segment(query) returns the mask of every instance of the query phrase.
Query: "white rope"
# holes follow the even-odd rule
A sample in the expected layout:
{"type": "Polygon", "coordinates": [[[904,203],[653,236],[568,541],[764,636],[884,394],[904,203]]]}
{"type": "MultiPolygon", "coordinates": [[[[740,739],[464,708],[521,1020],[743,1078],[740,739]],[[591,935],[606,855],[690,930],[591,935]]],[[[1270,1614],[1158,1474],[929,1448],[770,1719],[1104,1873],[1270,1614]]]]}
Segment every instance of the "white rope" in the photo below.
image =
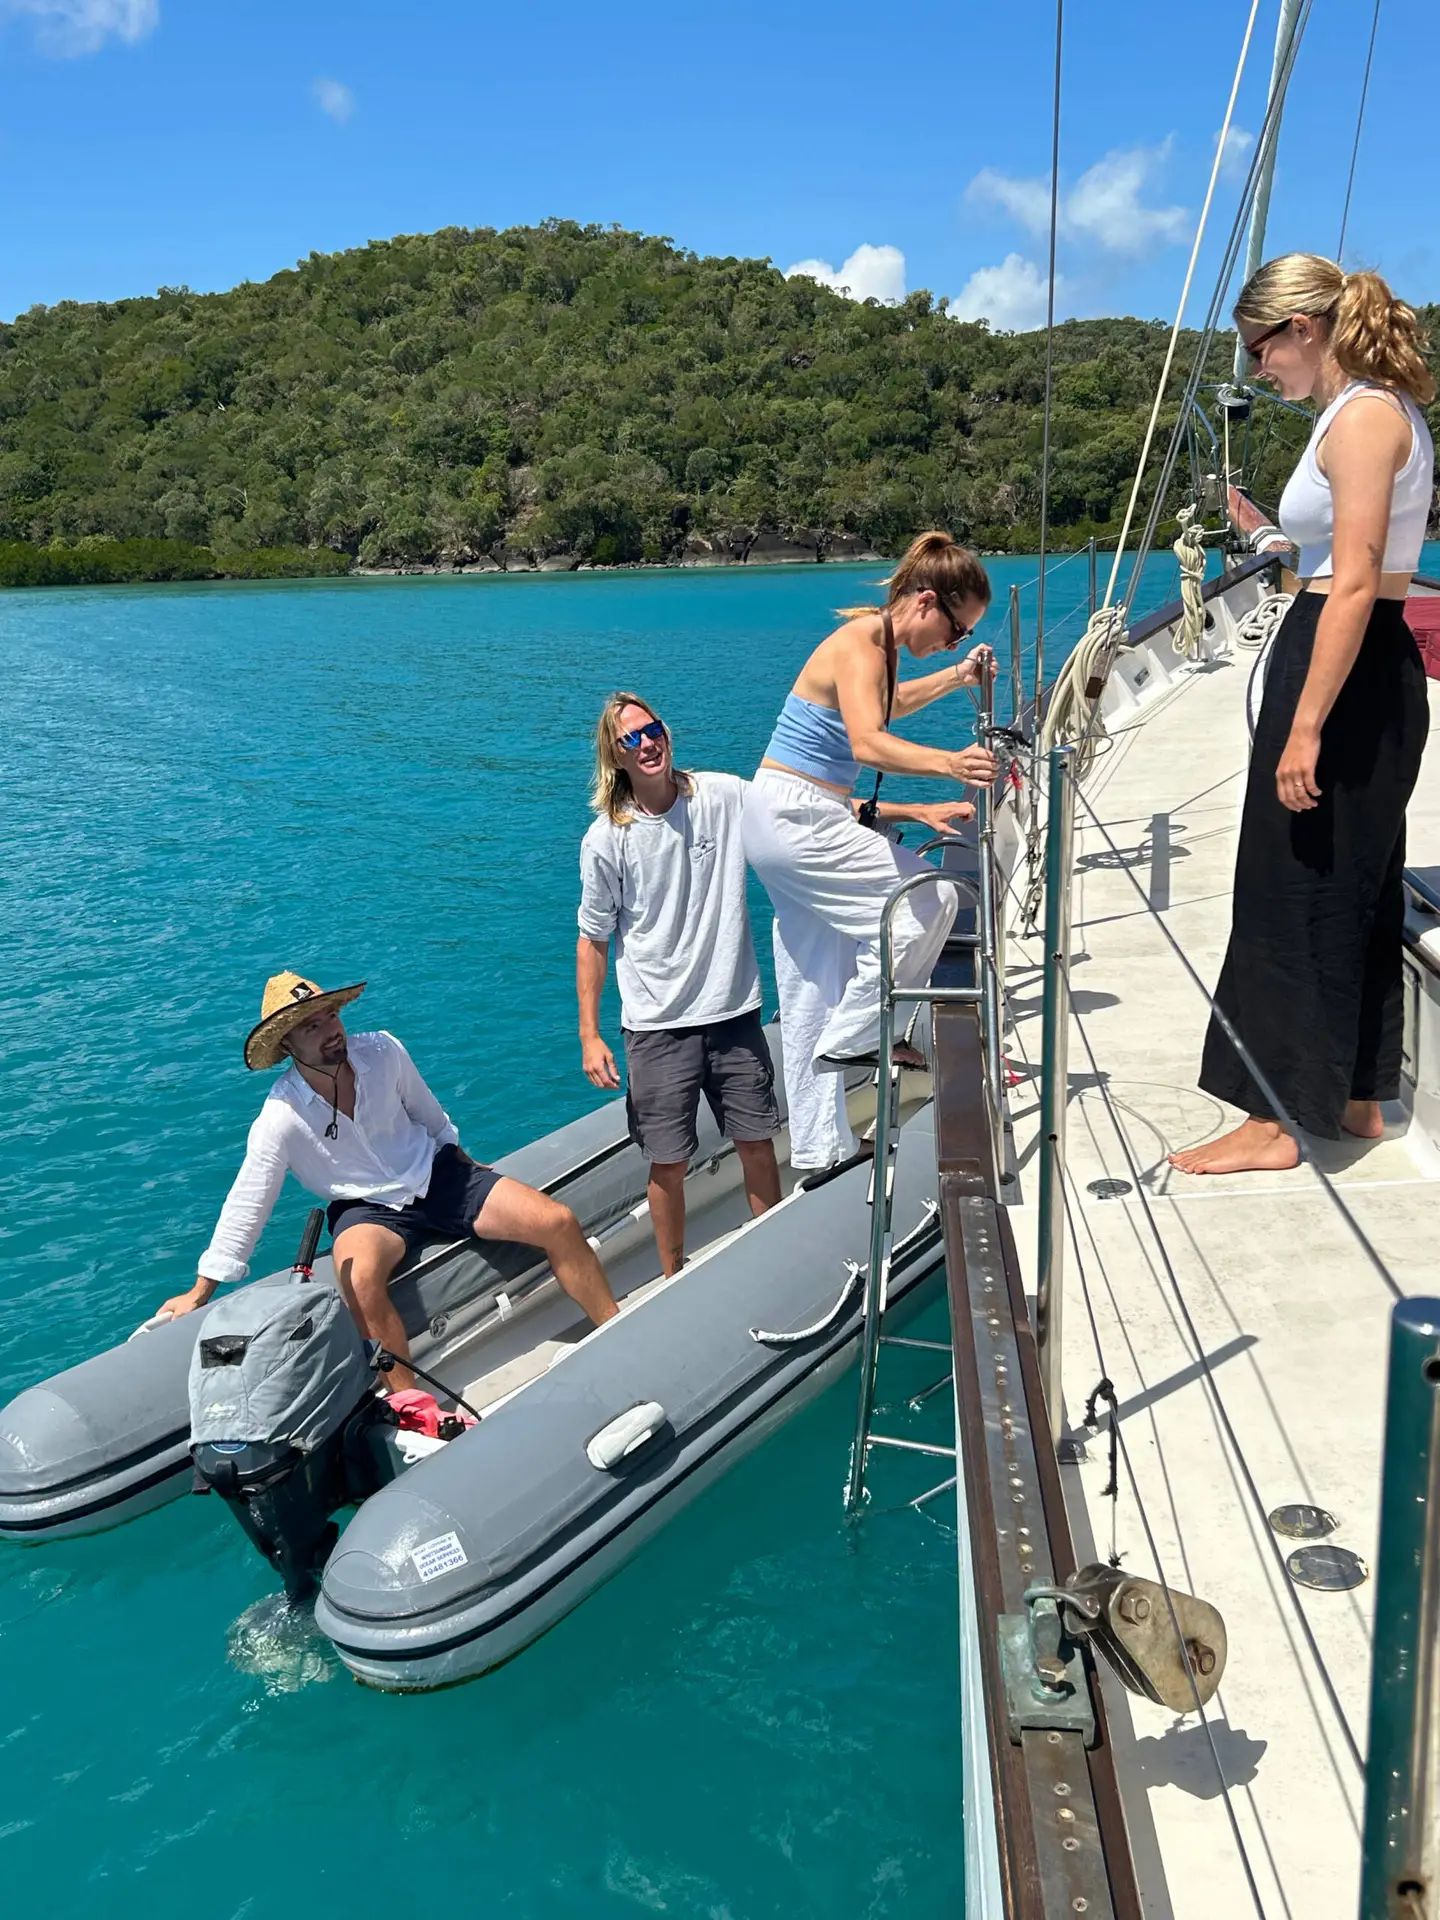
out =
{"type": "Polygon", "coordinates": [[[1044,738],[1047,746],[1069,739],[1079,740],[1083,764],[1076,767],[1080,778],[1090,762],[1089,736],[1102,731],[1097,704],[1115,651],[1122,644],[1128,623],[1128,607],[1113,605],[1115,589],[1161,411],[1227,145],[1238,94],[1245,71],[1260,0],[1252,0],[1182,289],[1112,564],[1103,602],[1056,681],[1056,693],[1046,718],[1044,738]],[[1062,681],[1068,681],[1070,690],[1059,719],[1052,723],[1062,681]],[[1073,670],[1082,653],[1086,657],[1083,673],[1073,670]],[[1105,671],[1097,678],[1091,667],[1102,666],[1105,671]]]}
{"type": "Polygon", "coordinates": [[[1084,778],[1107,732],[1097,704],[1116,652],[1127,632],[1124,607],[1103,606],[1090,617],[1084,633],[1060,669],[1046,710],[1042,736],[1042,749],[1047,752],[1052,746],[1074,740],[1077,744],[1075,778],[1084,778]]]}
{"type": "Polygon", "coordinates": [[[1205,612],[1203,594],[1206,561],[1201,530],[1198,525],[1199,511],[1194,505],[1180,507],[1177,517],[1180,530],[1172,548],[1180,567],[1183,614],[1179,630],[1174,639],[1174,650],[1184,658],[1193,661],[1200,657],[1205,629],[1205,612]]]}
{"type": "Polygon", "coordinates": [[[1258,602],[1237,624],[1236,645],[1245,650],[1262,651],[1272,642],[1293,602],[1294,595],[1276,592],[1258,602]]]}

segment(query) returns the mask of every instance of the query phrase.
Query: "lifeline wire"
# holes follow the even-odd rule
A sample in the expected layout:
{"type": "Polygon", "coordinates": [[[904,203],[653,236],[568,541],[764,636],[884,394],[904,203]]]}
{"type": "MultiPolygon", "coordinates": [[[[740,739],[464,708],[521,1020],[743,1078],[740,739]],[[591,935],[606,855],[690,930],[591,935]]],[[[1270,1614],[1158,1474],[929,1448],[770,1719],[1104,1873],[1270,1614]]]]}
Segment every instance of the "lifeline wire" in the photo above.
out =
{"type": "Polygon", "coordinates": [[[1215,1018],[1280,1123],[1293,1133],[1302,1158],[1311,1166],[1323,1188],[1393,1298],[1398,1301],[1407,1297],[1331,1180],[1303,1144],[1299,1130],[1227,1016],[1217,1004],[1161,914],[1153,904],[1124,859],[1121,851],[1076,783],[1075,794],[1111,851],[1117,855],[1119,864],[1215,1018]]]}
{"type": "Polygon", "coordinates": [[[1367,99],[1380,10],[1380,0],[1375,0],[1371,29],[1357,116],[1356,126],[1335,260],[1343,265],[1343,252],[1367,99]]]}
{"type": "Polygon", "coordinates": [[[1269,1525],[1268,1511],[1233,1426],[1156,1219],[1132,1149],[1101,1072],[1083,1022],[1071,1002],[1071,1014],[1078,1029],[1127,1164],[1152,1237],[1194,1349],[1195,1356],[1250,1497],[1261,1520],[1261,1528],[1278,1566],[1281,1584],[1286,1592],[1354,1763],[1363,1773],[1364,1761],[1318,1643],[1285,1564],[1285,1557],[1269,1525]]]}
{"type": "MultiPolygon", "coordinates": [[[[1112,1432],[1124,1462],[1150,1555],[1164,1596],[1176,1645],[1182,1659],[1196,1711],[1206,1735],[1228,1819],[1255,1909],[1261,1920],[1266,1920],[1265,1909],[1231,1798],[1228,1780],[1216,1746],[1213,1730],[1200,1697],[1188,1648],[1175,1611],[1173,1597],[1121,1426],[1112,1409],[1112,1432]]],[[[1097,1359],[1103,1377],[1110,1379],[1071,1205],[1069,1188],[1073,1183],[1068,1167],[1062,1166],[1061,1195],[1097,1359]]]]}

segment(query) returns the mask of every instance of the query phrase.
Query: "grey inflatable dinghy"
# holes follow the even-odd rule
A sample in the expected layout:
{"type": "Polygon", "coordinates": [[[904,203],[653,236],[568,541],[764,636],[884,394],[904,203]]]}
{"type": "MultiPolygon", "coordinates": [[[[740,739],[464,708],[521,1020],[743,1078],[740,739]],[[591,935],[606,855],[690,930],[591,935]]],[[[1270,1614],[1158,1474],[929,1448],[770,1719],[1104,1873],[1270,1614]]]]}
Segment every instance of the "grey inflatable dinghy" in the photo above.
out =
{"type": "MultiPolygon", "coordinates": [[[[788,1187],[781,1206],[751,1221],[735,1156],[706,1115],[686,1188],[691,1262],[674,1280],[662,1279],[644,1201],[647,1165],[628,1137],[622,1099],[497,1162],[504,1171],[566,1199],[599,1249],[623,1314],[595,1330],[528,1249],[467,1244],[427,1246],[397,1275],[393,1290],[416,1359],[484,1415],[480,1427],[440,1448],[395,1447],[380,1478],[401,1475],[366,1500],[329,1560],[316,1617],[356,1673],[383,1688],[423,1688],[469,1677],[508,1657],[591,1591],[676,1510],[832,1378],[852,1357],[860,1319],[859,1271],[868,1256],[868,1164],[788,1187]]],[[[27,1543],[115,1526],[191,1489],[189,1373],[213,1307],[155,1327],[18,1395],[0,1414],[0,1536],[27,1543]]],[[[907,1074],[897,1193],[892,1301],[909,1295],[939,1261],[927,1080],[907,1074]]],[[[874,1092],[862,1074],[849,1099],[857,1127],[873,1117],[874,1092]]],[[[334,1284],[328,1258],[314,1276],[334,1284]]]]}

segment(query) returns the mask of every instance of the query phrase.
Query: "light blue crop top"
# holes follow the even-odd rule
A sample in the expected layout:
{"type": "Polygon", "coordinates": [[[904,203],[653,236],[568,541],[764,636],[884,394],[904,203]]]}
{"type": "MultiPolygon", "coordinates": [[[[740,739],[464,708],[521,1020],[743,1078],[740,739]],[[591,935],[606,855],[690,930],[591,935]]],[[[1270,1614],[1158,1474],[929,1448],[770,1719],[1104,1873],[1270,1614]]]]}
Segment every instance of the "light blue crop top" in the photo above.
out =
{"type": "Polygon", "coordinates": [[[764,756],[802,775],[847,789],[853,788],[861,768],[854,756],[842,714],[792,693],[787,696],[764,756]]]}

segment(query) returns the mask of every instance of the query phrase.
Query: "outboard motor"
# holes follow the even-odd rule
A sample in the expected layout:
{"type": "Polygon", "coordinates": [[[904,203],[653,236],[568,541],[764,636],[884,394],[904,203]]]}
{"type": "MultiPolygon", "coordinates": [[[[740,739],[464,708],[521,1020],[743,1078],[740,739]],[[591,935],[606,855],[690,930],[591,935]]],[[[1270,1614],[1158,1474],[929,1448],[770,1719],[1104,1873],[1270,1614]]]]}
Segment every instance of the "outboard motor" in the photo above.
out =
{"type": "Polygon", "coordinates": [[[281,1576],[293,1601],[311,1595],[339,1533],[331,1515],[375,1492],[382,1481],[370,1429],[394,1420],[377,1390],[369,1354],[337,1289],[310,1280],[304,1255],[295,1269],[308,1276],[297,1283],[258,1282],[238,1289],[210,1308],[190,1369],[191,1449],[198,1492],[216,1491],[224,1498],[244,1530],[281,1576]]]}

